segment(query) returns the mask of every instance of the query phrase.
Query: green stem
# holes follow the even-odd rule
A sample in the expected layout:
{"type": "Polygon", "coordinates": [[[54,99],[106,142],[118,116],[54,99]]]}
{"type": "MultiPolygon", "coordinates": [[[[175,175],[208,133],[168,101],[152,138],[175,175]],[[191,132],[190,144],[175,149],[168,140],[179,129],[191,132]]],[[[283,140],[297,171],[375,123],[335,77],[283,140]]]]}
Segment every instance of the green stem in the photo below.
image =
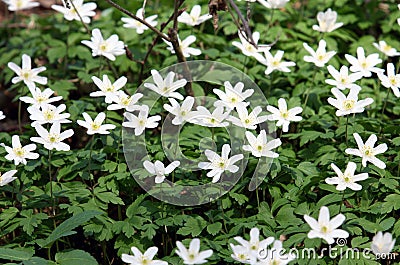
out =
{"type": "Polygon", "coordinates": [[[341,200],[339,209],[339,213],[341,213],[341,209],[343,204],[345,194],[345,190],[344,189],[343,194],[341,200]]]}
{"type": "Polygon", "coordinates": [[[256,195],[257,203],[258,209],[260,207],[260,203],[258,191],[258,186],[256,189],[256,195]]]}
{"type": "MultiPolygon", "coordinates": [[[[308,101],[310,90],[310,86],[308,87],[307,88],[305,93],[306,95],[305,101],[303,107],[303,111],[304,111],[308,101]]],[[[315,86],[315,84],[316,86],[315,79],[318,69],[317,68],[315,72],[314,70],[314,74],[311,82],[312,83],[310,84],[315,86]]]]}
{"type": "MultiPolygon", "coordinates": [[[[22,130],[21,117],[21,111],[22,103],[20,99],[19,98],[18,109],[18,124],[20,133],[22,134],[22,130]]],[[[20,87],[20,96],[21,98],[23,92],[23,88],[21,85],[20,87]]]]}
{"type": "Polygon", "coordinates": [[[348,147],[348,127],[349,115],[347,115],[346,122],[345,132],[346,136],[345,134],[346,140],[346,147],[348,147]]]}
{"type": "Polygon", "coordinates": [[[91,178],[90,176],[91,172],[91,167],[92,153],[94,142],[94,135],[93,135],[91,140],[90,147],[89,159],[88,168],[88,174],[90,180],[91,178]]]}
{"type": "Polygon", "coordinates": [[[55,201],[53,195],[53,183],[51,171],[51,165],[52,151],[50,150],[48,150],[48,168],[49,172],[50,190],[50,195],[52,204],[52,208],[53,216],[55,216],[55,201]]]}

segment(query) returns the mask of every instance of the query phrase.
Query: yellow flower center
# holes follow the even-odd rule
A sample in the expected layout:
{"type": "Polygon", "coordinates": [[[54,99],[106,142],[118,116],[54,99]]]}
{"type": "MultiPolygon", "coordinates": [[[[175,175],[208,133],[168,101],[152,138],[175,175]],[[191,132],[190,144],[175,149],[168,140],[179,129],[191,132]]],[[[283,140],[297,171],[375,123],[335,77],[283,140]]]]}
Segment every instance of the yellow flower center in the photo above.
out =
{"type": "Polygon", "coordinates": [[[382,48],[383,51],[388,52],[393,48],[389,45],[384,45],[382,48]]]}
{"type": "Polygon", "coordinates": [[[108,43],[104,42],[99,46],[99,49],[103,52],[107,51],[107,44],[108,43]]]}
{"type": "Polygon", "coordinates": [[[320,53],[317,57],[319,61],[322,61],[324,58],[325,57],[321,54],[320,53]]]}
{"type": "Polygon", "coordinates": [[[273,260],[272,265],[280,265],[280,261],[278,260],[273,260]]]}
{"type": "Polygon", "coordinates": [[[100,129],[101,125],[96,123],[92,123],[91,126],[92,130],[96,131],[100,129]]]}
{"type": "Polygon", "coordinates": [[[210,121],[213,125],[214,124],[216,123],[216,119],[215,118],[211,118],[210,121]]]}
{"type": "Polygon", "coordinates": [[[252,245],[251,248],[251,250],[257,250],[259,248],[255,245],[252,245]]]}
{"type": "Polygon", "coordinates": [[[260,145],[258,145],[257,148],[258,151],[262,151],[263,147],[260,145]]]}
{"type": "Polygon", "coordinates": [[[279,66],[280,62],[279,60],[273,59],[272,62],[272,66],[277,67],[279,66]]]}
{"type": "Polygon", "coordinates": [[[391,85],[395,86],[397,82],[396,83],[396,79],[395,76],[391,76],[390,78],[389,76],[389,81],[391,85]]]}
{"type": "Polygon", "coordinates": [[[329,231],[328,227],[324,226],[321,227],[321,232],[325,234],[326,233],[329,231]]]}
{"type": "Polygon", "coordinates": [[[195,255],[192,253],[190,254],[189,255],[189,260],[194,260],[195,259],[195,255]]]}
{"type": "Polygon", "coordinates": [[[289,115],[288,111],[281,111],[281,114],[282,118],[286,119],[290,116],[289,115]]]}
{"type": "Polygon", "coordinates": [[[49,121],[54,119],[54,111],[50,110],[45,110],[47,111],[44,111],[43,115],[45,119],[45,120],[49,121]]]}
{"type": "Polygon", "coordinates": [[[139,126],[145,126],[145,122],[142,118],[140,121],[139,119],[139,126]]]}
{"type": "Polygon", "coordinates": [[[142,257],[142,261],[140,262],[144,265],[146,265],[150,264],[148,259],[146,257],[142,257]]]}
{"type": "Polygon", "coordinates": [[[369,146],[364,146],[364,154],[367,156],[373,156],[373,149],[369,146]]]}
{"type": "Polygon", "coordinates": [[[237,256],[239,260],[247,260],[247,256],[245,254],[241,253],[239,254],[237,255],[239,256],[237,256]]]}
{"type": "Polygon", "coordinates": [[[230,101],[233,103],[237,102],[237,98],[233,97],[229,99],[231,100],[230,101]]]}
{"type": "Polygon", "coordinates": [[[343,77],[341,77],[340,80],[341,83],[343,84],[347,83],[347,79],[343,77]]]}
{"type": "Polygon", "coordinates": [[[21,157],[23,157],[25,154],[25,152],[23,148],[19,147],[18,148],[14,148],[13,150],[16,156],[21,157]]]}
{"type": "Polygon", "coordinates": [[[364,69],[366,69],[368,66],[367,62],[365,61],[364,60],[361,64],[361,67],[364,69]]]}
{"type": "Polygon", "coordinates": [[[106,88],[105,91],[108,92],[113,92],[115,90],[114,86],[110,85],[112,86],[106,88]]]}
{"type": "Polygon", "coordinates": [[[24,70],[24,68],[21,72],[21,75],[24,80],[28,80],[30,77],[30,70],[24,70]]]}
{"type": "Polygon", "coordinates": [[[40,103],[44,102],[44,101],[48,99],[42,96],[37,96],[36,99],[37,102],[40,103]]]}
{"type": "Polygon", "coordinates": [[[248,44],[246,45],[245,46],[245,50],[252,53],[255,52],[256,52],[256,50],[253,45],[249,44],[248,44]]]}
{"type": "Polygon", "coordinates": [[[345,100],[343,103],[343,107],[345,110],[349,110],[353,109],[355,102],[354,100],[345,100]]]}
{"type": "Polygon", "coordinates": [[[245,124],[249,124],[251,122],[250,119],[248,119],[248,118],[244,120],[245,124]]]}
{"type": "Polygon", "coordinates": [[[129,98],[122,98],[121,100],[121,104],[125,106],[129,105],[131,101],[131,99],[129,98]]]}
{"type": "Polygon", "coordinates": [[[58,142],[59,137],[57,136],[59,135],[51,134],[50,134],[48,138],[49,142],[53,143],[58,142]]]}
{"type": "Polygon", "coordinates": [[[16,6],[18,10],[19,9],[23,7],[23,1],[19,0],[17,0],[16,2],[16,6]]]}
{"type": "Polygon", "coordinates": [[[344,176],[343,180],[347,183],[351,182],[351,177],[347,175],[344,175],[344,176]]]}
{"type": "Polygon", "coordinates": [[[186,116],[187,112],[186,114],[186,111],[181,111],[180,115],[181,113],[181,116],[186,116]]]}

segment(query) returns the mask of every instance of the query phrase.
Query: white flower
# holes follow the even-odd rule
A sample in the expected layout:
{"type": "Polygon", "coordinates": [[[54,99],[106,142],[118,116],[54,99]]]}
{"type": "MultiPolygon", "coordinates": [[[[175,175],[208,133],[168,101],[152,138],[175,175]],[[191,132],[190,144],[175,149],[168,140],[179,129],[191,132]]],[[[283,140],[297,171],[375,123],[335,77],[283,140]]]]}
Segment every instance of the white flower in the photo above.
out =
{"type": "Polygon", "coordinates": [[[61,100],[62,98],[61,96],[51,97],[54,93],[53,89],[47,88],[42,92],[39,87],[31,86],[30,85],[29,89],[31,93],[32,97],[24,96],[25,97],[20,97],[20,100],[26,103],[31,104],[35,107],[37,108],[41,108],[48,104],[61,100]]]}
{"type": "Polygon", "coordinates": [[[332,94],[336,97],[336,99],[329,97],[328,99],[328,103],[337,108],[336,116],[343,116],[355,113],[361,113],[365,111],[365,107],[373,103],[375,101],[371,98],[367,98],[362,100],[358,100],[358,95],[361,90],[360,86],[351,88],[349,93],[347,97],[336,87],[331,89],[332,94]]]}
{"type": "Polygon", "coordinates": [[[381,144],[374,148],[374,146],[377,140],[377,136],[373,133],[364,144],[361,138],[358,133],[353,133],[353,135],[355,139],[358,146],[358,149],[347,148],[345,151],[348,154],[354,155],[362,157],[362,164],[365,168],[368,161],[369,162],[370,162],[376,166],[381,169],[384,169],[386,166],[384,162],[375,157],[377,155],[383,153],[387,150],[387,145],[385,144],[381,144]]]}
{"type": "Polygon", "coordinates": [[[379,59],[379,55],[380,54],[376,53],[371,54],[366,57],[365,56],[365,52],[363,47],[358,47],[357,50],[357,58],[348,54],[345,54],[345,57],[350,64],[351,64],[350,71],[355,72],[362,72],[364,77],[369,77],[373,74],[370,72],[376,72],[374,73],[382,72],[383,70],[374,66],[382,62],[382,61],[383,60],[379,59]]]}
{"type": "Polygon", "coordinates": [[[250,145],[243,145],[243,150],[252,152],[252,155],[256,157],[266,157],[275,158],[279,156],[280,155],[272,151],[271,150],[276,148],[280,146],[282,142],[281,141],[280,139],[275,139],[268,142],[265,130],[261,130],[259,135],[256,137],[253,133],[246,131],[245,134],[248,141],[250,145]]]}
{"type": "MultiPolygon", "coordinates": [[[[244,102],[245,99],[249,97],[254,93],[254,89],[248,89],[244,91],[243,92],[244,85],[242,82],[238,82],[233,88],[232,85],[229,81],[225,81],[227,82],[224,82],[225,92],[219,89],[213,89],[213,92],[221,99],[214,103],[215,108],[216,107],[223,106],[228,108],[228,109],[232,110],[237,107],[238,103],[244,102]]],[[[246,106],[249,104],[247,102],[246,106]]]]}
{"type": "Polygon", "coordinates": [[[222,152],[221,156],[209,149],[205,150],[205,154],[207,158],[211,162],[201,162],[198,164],[199,168],[207,170],[212,169],[207,173],[207,177],[213,177],[212,182],[214,183],[218,182],[223,172],[228,171],[232,173],[236,173],[239,169],[239,167],[233,164],[240,160],[244,158],[243,154],[234,155],[229,159],[229,154],[231,150],[230,144],[224,144],[222,148],[222,152]]]}
{"type": "Polygon", "coordinates": [[[302,112],[303,109],[300,107],[296,107],[288,110],[286,101],[282,98],[281,97],[278,101],[278,108],[276,108],[270,105],[267,106],[267,110],[273,114],[269,115],[268,116],[268,120],[273,121],[277,120],[279,122],[275,125],[279,127],[282,126],[282,131],[284,132],[288,132],[290,122],[293,121],[297,122],[302,120],[302,117],[296,115],[302,112]]]}
{"type": "Polygon", "coordinates": [[[33,122],[32,121],[32,125],[34,128],[37,124],[56,123],[70,123],[71,121],[67,119],[70,117],[70,113],[61,113],[66,110],[66,105],[62,104],[57,107],[54,107],[56,106],[49,104],[47,104],[39,108],[35,106],[31,106],[27,109],[30,114],[30,118],[33,122]]]}
{"type": "Polygon", "coordinates": [[[357,165],[353,162],[349,162],[344,173],[341,172],[341,171],[335,164],[331,163],[331,166],[337,175],[337,177],[325,178],[325,182],[332,185],[337,185],[336,188],[337,190],[342,191],[348,188],[355,191],[358,191],[362,189],[362,185],[355,183],[358,181],[364,180],[368,178],[368,173],[363,173],[355,175],[354,175],[357,165]]]}
{"type": "Polygon", "coordinates": [[[208,127],[225,127],[229,125],[229,122],[223,120],[227,119],[229,112],[224,112],[224,107],[221,106],[216,108],[215,109],[212,114],[207,108],[206,108],[202,106],[198,106],[196,111],[194,111],[190,120],[188,120],[189,122],[203,126],[208,127]]]}
{"type": "Polygon", "coordinates": [[[106,117],[105,113],[103,112],[99,113],[94,120],[85,112],[82,113],[82,114],[85,120],[85,121],[81,120],[77,120],[77,123],[81,126],[86,128],[87,129],[87,133],[88,135],[99,134],[107,134],[111,133],[107,130],[111,130],[116,128],[116,126],[111,124],[102,124],[106,117]]]}
{"type": "Polygon", "coordinates": [[[137,103],[139,99],[143,97],[143,94],[139,93],[137,93],[131,96],[128,95],[124,92],[120,90],[114,93],[114,94],[110,96],[111,100],[115,103],[110,105],[106,108],[109,110],[115,110],[124,109],[129,112],[132,112],[136,110],[140,110],[141,106],[135,104],[137,103]]]}
{"type": "Polygon", "coordinates": [[[264,52],[265,57],[261,60],[259,60],[259,62],[267,66],[267,69],[265,71],[265,75],[268,75],[275,70],[285,72],[290,72],[290,69],[287,67],[291,67],[296,65],[295,62],[289,61],[288,62],[282,61],[282,56],[283,58],[284,51],[280,50],[278,50],[274,57],[269,51],[264,52]]]}
{"type": "Polygon", "coordinates": [[[291,0],[257,0],[258,2],[267,8],[272,9],[277,9],[282,8],[291,0]]]}
{"type": "Polygon", "coordinates": [[[0,173],[0,186],[3,186],[11,182],[17,178],[12,176],[16,173],[17,173],[17,170],[11,170],[3,174],[0,173]]]}
{"type": "Polygon", "coordinates": [[[343,25],[343,23],[336,23],[337,17],[337,12],[333,11],[329,8],[326,12],[318,12],[317,17],[317,18],[319,25],[313,25],[312,29],[321,32],[331,32],[335,30],[343,25]]]}
{"type": "Polygon", "coordinates": [[[144,169],[145,168],[151,175],[155,175],[155,183],[159,184],[163,182],[165,178],[165,174],[166,175],[170,174],[173,171],[180,165],[180,161],[175,161],[171,162],[166,168],[164,165],[161,161],[158,160],[153,163],[147,160],[143,162],[144,169]]]}
{"type": "Polygon", "coordinates": [[[308,238],[312,239],[313,238],[320,238],[325,240],[328,244],[332,244],[335,242],[334,238],[345,238],[349,237],[349,233],[347,231],[340,229],[336,229],[344,223],[345,217],[343,214],[339,214],[330,220],[329,208],[325,206],[322,206],[319,213],[318,221],[315,219],[307,215],[303,215],[305,220],[312,229],[308,234],[308,238]]]}
{"type": "Polygon", "coordinates": [[[253,40],[257,46],[257,48],[252,44],[248,41],[246,33],[242,31],[238,31],[238,35],[240,39],[240,42],[234,41],[233,40],[232,45],[240,49],[244,55],[253,57],[260,61],[264,60],[264,57],[259,53],[264,52],[266,52],[270,50],[270,46],[264,45],[258,45],[258,42],[260,38],[260,33],[255,31],[252,35],[253,40]]]}
{"type": "MultiPolygon", "coordinates": [[[[234,237],[234,239],[244,247],[246,248],[249,254],[249,256],[257,257],[260,252],[260,251],[264,250],[274,241],[274,237],[269,237],[261,241],[259,235],[260,235],[259,228],[255,227],[250,230],[250,240],[248,241],[239,236],[234,237]]],[[[252,259],[251,257],[250,260],[252,259]]]]}
{"type": "Polygon", "coordinates": [[[304,48],[312,55],[310,56],[305,56],[303,57],[304,61],[313,63],[318,67],[323,67],[336,53],[337,52],[333,51],[326,52],[326,41],[324,40],[320,40],[319,45],[316,51],[313,50],[308,44],[304,43],[303,44],[304,48]]]}
{"type": "Polygon", "coordinates": [[[397,52],[397,50],[391,46],[389,45],[384,41],[379,41],[379,45],[378,43],[373,43],[373,46],[376,47],[376,48],[387,56],[389,57],[400,56],[400,52],[397,52]]]}
{"type": "Polygon", "coordinates": [[[190,14],[185,11],[178,17],[178,21],[182,23],[186,24],[190,26],[194,26],[198,25],[211,18],[212,18],[212,15],[209,14],[201,15],[201,6],[199,5],[194,5],[190,13],[190,14]]]}
{"type": "Polygon", "coordinates": [[[94,76],[91,77],[93,81],[100,90],[100,91],[91,92],[90,95],[92,97],[105,97],[105,102],[109,104],[113,102],[112,101],[113,96],[117,95],[117,91],[118,91],[123,87],[125,86],[127,82],[127,77],[123,76],[118,79],[113,83],[111,83],[111,82],[107,75],[103,75],[103,81],[102,81],[98,78],[94,76]]]}
{"type": "Polygon", "coordinates": [[[211,250],[200,251],[200,239],[196,238],[195,238],[193,239],[192,239],[189,245],[189,249],[188,249],[179,241],[176,242],[176,243],[178,250],[174,250],[178,256],[182,258],[184,264],[190,265],[193,264],[203,264],[207,262],[207,260],[206,259],[213,255],[213,251],[211,250]]]}
{"type": "Polygon", "coordinates": [[[12,147],[5,146],[4,144],[1,144],[6,150],[9,153],[4,157],[8,160],[12,161],[14,160],[15,165],[17,165],[21,163],[25,165],[27,164],[27,160],[25,159],[37,159],[39,156],[39,154],[31,152],[36,149],[36,145],[35,144],[31,144],[24,146],[21,145],[19,136],[17,135],[13,135],[12,138],[12,147]]]}
{"type": "Polygon", "coordinates": [[[396,74],[394,66],[392,63],[388,63],[387,66],[387,75],[384,75],[382,72],[378,73],[378,76],[380,80],[382,85],[387,88],[391,88],[396,97],[400,97],[400,90],[399,92],[400,84],[400,74],[396,74]]]}
{"type": "Polygon", "coordinates": [[[245,264],[255,264],[257,259],[257,255],[254,255],[254,252],[250,252],[248,248],[244,246],[240,245],[234,245],[231,243],[230,242],[230,246],[232,250],[233,254],[231,254],[231,257],[235,260],[245,264]]]}
{"type": "MultiPolygon", "coordinates": [[[[95,16],[96,14],[95,10],[97,7],[96,3],[92,2],[87,3],[83,4],[83,0],[72,0],[73,5],[68,3],[70,5],[68,6],[52,5],[51,8],[63,14],[65,19],[69,21],[75,20],[80,21],[79,14],[84,23],[90,23],[91,19],[89,18],[95,16]]],[[[71,0],[63,0],[63,4],[64,2],[65,1],[67,2],[71,0]]]]}
{"type": "Polygon", "coordinates": [[[137,248],[132,246],[131,250],[134,255],[122,254],[121,258],[123,262],[133,265],[168,265],[168,262],[159,260],[153,260],[154,256],[158,253],[158,248],[154,246],[147,249],[144,254],[137,248]]]}
{"type": "Polygon", "coordinates": [[[108,39],[104,40],[100,30],[96,27],[92,32],[92,36],[90,41],[86,40],[81,41],[81,43],[87,46],[92,49],[92,55],[93,57],[101,55],[113,61],[117,58],[115,57],[125,53],[124,44],[123,42],[118,40],[118,36],[115,34],[111,35],[108,39]]]}
{"type": "Polygon", "coordinates": [[[50,131],[47,131],[44,127],[40,125],[36,125],[35,128],[40,137],[31,137],[30,140],[37,143],[43,144],[46,149],[50,150],[55,149],[59,151],[69,151],[71,147],[67,144],[62,142],[64,140],[72,136],[74,133],[72,129],[69,129],[63,132],[61,132],[61,124],[59,123],[53,123],[50,129],[50,131]]]}
{"type": "Polygon", "coordinates": [[[18,76],[13,78],[12,81],[13,84],[23,81],[28,87],[34,87],[36,82],[43,85],[47,84],[47,78],[45,77],[38,76],[38,74],[46,70],[46,67],[42,66],[42,67],[32,69],[31,64],[31,57],[23,53],[22,58],[22,68],[16,65],[15,63],[11,62],[8,63],[8,67],[14,71],[18,76]]]}
{"type": "Polygon", "coordinates": [[[372,252],[376,255],[382,255],[386,254],[386,255],[390,254],[394,247],[396,240],[392,238],[392,234],[388,232],[387,231],[384,235],[380,230],[373,238],[372,240],[371,247],[372,252]]]}
{"type": "MultiPolygon", "coordinates": [[[[126,24],[123,24],[123,27],[127,28],[131,28],[136,29],[137,34],[141,34],[145,32],[144,31],[148,29],[148,27],[140,22],[132,18],[128,18],[124,17],[120,19],[126,24]]],[[[156,26],[158,22],[154,20],[159,16],[157,15],[153,15],[146,18],[143,17],[143,8],[141,8],[137,10],[136,15],[139,19],[140,18],[145,21],[150,25],[154,27],[156,26]]]]}
{"type": "Polygon", "coordinates": [[[4,0],[2,1],[8,5],[8,10],[11,11],[17,11],[21,10],[30,9],[39,6],[40,4],[39,2],[32,0],[4,0]]]}
{"type": "Polygon", "coordinates": [[[259,262],[255,263],[255,265],[276,265],[274,264],[281,265],[285,265],[292,261],[296,259],[296,255],[294,253],[284,254],[286,251],[282,246],[282,242],[279,240],[275,240],[271,249],[267,249],[265,250],[266,252],[264,256],[259,262]]]}
{"type": "Polygon", "coordinates": [[[193,97],[187,96],[181,106],[175,99],[171,98],[167,98],[171,104],[171,105],[166,104],[165,103],[163,107],[169,112],[175,116],[176,117],[172,120],[172,124],[177,125],[179,125],[189,120],[193,117],[194,111],[192,111],[192,108],[194,104],[195,100],[193,97]]]}
{"type": "Polygon", "coordinates": [[[245,104],[241,103],[236,106],[236,108],[239,118],[235,117],[231,115],[229,117],[227,120],[231,121],[234,125],[248,129],[256,129],[258,124],[262,123],[268,119],[268,115],[258,116],[262,111],[262,107],[258,106],[253,109],[251,113],[249,113],[247,109],[245,104]]]}
{"type": "Polygon", "coordinates": [[[5,118],[7,117],[3,114],[3,111],[0,111],[0,120],[4,119],[5,118]]]}
{"type": "Polygon", "coordinates": [[[340,68],[340,72],[335,69],[331,64],[327,68],[329,72],[334,79],[326,79],[325,82],[338,88],[339,89],[343,90],[347,88],[352,89],[350,88],[359,87],[358,85],[354,84],[354,82],[362,78],[364,75],[360,72],[352,73],[349,75],[347,66],[343,66],[340,68]]]}
{"type": "Polygon", "coordinates": [[[122,125],[123,127],[134,128],[135,134],[137,136],[141,135],[147,127],[148,128],[155,128],[157,127],[160,120],[161,120],[161,116],[157,115],[156,116],[148,117],[149,111],[149,107],[145,104],[140,110],[138,116],[135,116],[134,114],[127,112],[123,114],[128,121],[123,122],[122,125]]]}
{"type": "Polygon", "coordinates": [[[165,78],[164,80],[158,71],[153,69],[151,72],[153,79],[154,84],[152,83],[144,83],[144,87],[148,88],[162,96],[175,98],[181,100],[185,99],[184,98],[179,92],[174,92],[178,89],[183,87],[187,84],[187,80],[185,79],[180,79],[174,82],[175,73],[173,72],[169,72],[165,78]]]}
{"type": "MultiPolygon", "coordinates": [[[[196,41],[196,37],[193,35],[189,35],[185,40],[181,41],[178,35],[178,40],[179,46],[182,52],[184,57],[190,57],[191,55],[196,56],[200,55],[201,54],[201,50],[199,49],[189,47],[192,43],[196,41]]],[[[175,51],[171,42],[169,42],[163,39],[164,42],[168,45],[167,50],[171,51],[172,54],[175,54],[175,51]]]]}

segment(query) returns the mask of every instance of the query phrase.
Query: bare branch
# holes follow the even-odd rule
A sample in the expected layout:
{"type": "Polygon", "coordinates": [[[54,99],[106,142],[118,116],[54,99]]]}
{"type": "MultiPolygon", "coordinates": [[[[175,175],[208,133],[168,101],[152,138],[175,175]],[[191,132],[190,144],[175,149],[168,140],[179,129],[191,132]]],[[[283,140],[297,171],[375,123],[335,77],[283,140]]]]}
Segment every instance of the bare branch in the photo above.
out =
{"type": "Polygon", "coordinates": [[[239,18],[242,23],[244,31],[246,34],[245,38],[246,36],[247,41],[255,47],[257,48],[257,45],[253,39],[251,30],[250,29],[248,22],[244,17],[238,7],[234,2],[233,0],[228,0],[230,4],[237,14],[239,18]]]}

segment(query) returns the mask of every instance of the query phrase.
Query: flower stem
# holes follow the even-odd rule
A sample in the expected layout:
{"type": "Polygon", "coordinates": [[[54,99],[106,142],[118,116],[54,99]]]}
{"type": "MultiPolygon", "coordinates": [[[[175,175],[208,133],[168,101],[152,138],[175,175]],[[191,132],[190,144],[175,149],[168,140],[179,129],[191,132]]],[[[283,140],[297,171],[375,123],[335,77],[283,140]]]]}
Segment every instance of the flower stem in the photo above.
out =
{"type": "Polygon", "coordinates": [[[345,132],[346,142],[346,147],[348,147],[348,127],[349,115],[347,115],[346,122],[345,132]]]}
{"type": "Polygon", "coordinates": [[[53,196],[53,187],[51,170],[51,165],[52,151],[50,150],[48,150],[48,169],[49,173],[50,191],[50,195],[52,204],[52,208],[53,216],[55,216],[55,200],[53,196]]]}
{"type": "Polygon", "coordinates": [[[345,194],[345,190],[344,189],[342,196],[339,208],[339,213],[341,213],[341,209],[343,204],[345,194]]]}
{"type": "Polygon", "coordinates": [[[258,209],[260,207],[260,203],[258,191],[258,186],[256,189],[256,195],[257,203],[258,209]]]}
{"type": "MultiPolygon", "coordinates": [[[[304,101],[303,110],[304,110],[307,104],[309,96],[310,91],[310,87],[307,87],[305,94],[306,94],[305,103],[304,101]]],[[[317,71],[318,70],[314,71],[314,74],[311,82],[312,83],[310,84],[315,86],[316,85],[315,81],[316,73],[317,75],[317,71]]]]}
{"type": "MultiPolygon", "coordinates": [[[[21,116],[21,111],[22,103],[20,99],[19,98],[18,107],[18,124],[20,133],[22,134],[21,116]]],[[[20,87],[20,96],[21,98],[23,92],[23,88],[21,85],[20,87]]]]}
{"type": "Polygon", "coordinates": [[[88,167],[88,176],[90,180],[91,168],[92,152],[92,151],[94,143],[94,134],[91,139],[90,148],[89,158],[88,167]]]}

